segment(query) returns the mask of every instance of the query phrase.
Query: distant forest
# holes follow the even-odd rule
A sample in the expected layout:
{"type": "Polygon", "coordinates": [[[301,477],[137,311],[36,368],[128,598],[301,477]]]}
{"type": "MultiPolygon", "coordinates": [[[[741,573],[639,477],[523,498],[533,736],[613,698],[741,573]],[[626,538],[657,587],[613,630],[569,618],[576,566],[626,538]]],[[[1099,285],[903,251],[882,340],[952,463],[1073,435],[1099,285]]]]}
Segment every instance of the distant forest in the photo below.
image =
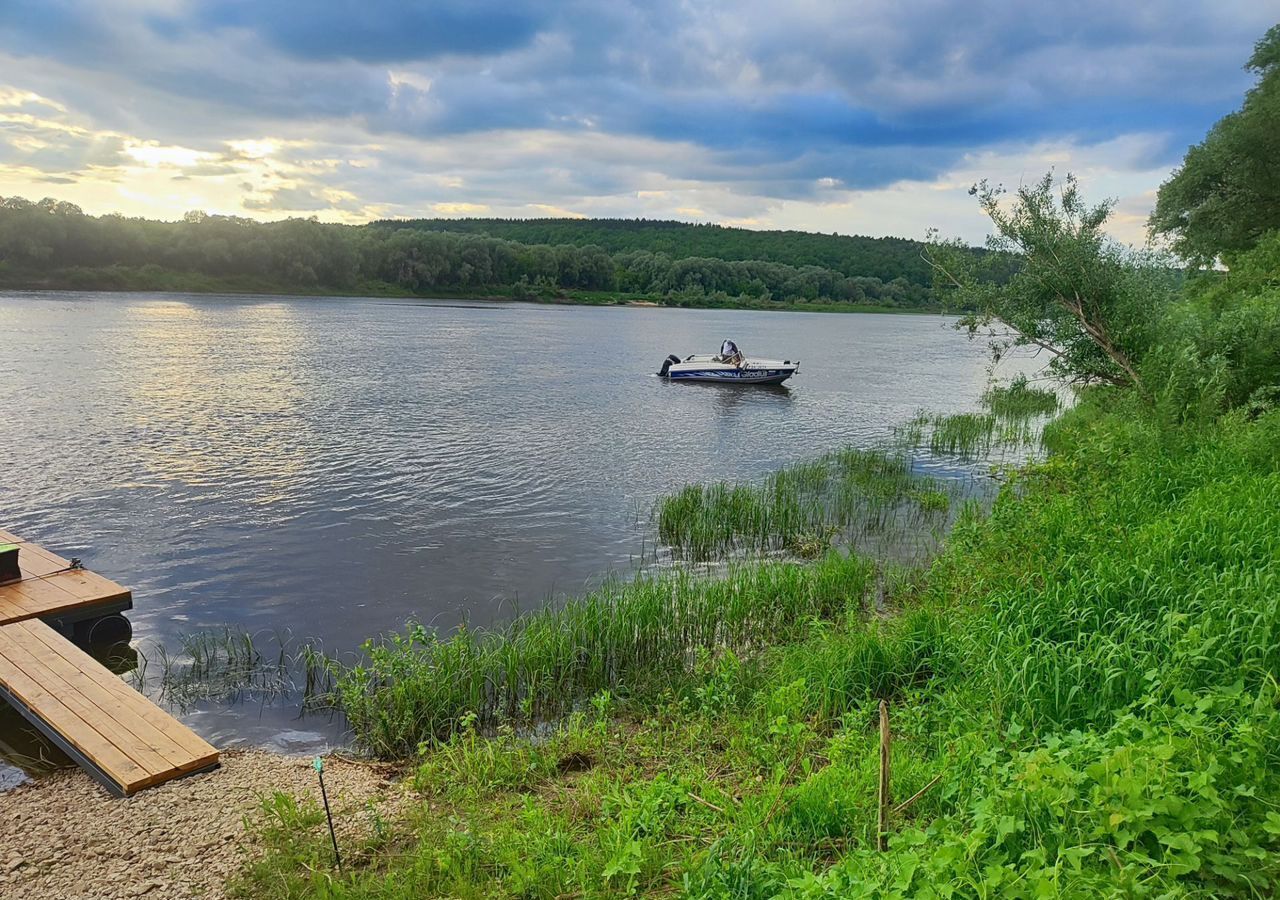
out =
{"type": "Polygon", "coordinates": [[[189,213],[181,221],[165,222],[111,215],[89,216],[69,202],[0,197],[0,286],[104,289],[225,290],[336,293],[486,295],[528,299],[560,297],[601,302],[643,297],[665,304],[691,306],[861,305],[870,308],[924,309],[936,307],[919,241],[743,229],[648,220],[488,219],[382,221],[356,227],[295,218],[266,224],[245,218],[189,213]]]}
{"type": "Polygon", "coordinates": [[[922,243],[901,238],[877,238],[792,231],[760,231],[709,224],[693,224],[670,220],[549,218],[529,219],[443,219],[391,220],[375,223],[375,227],[416,229],[480,234],[528,244],[598,246],[612,254],[630,251],[660,252],[674,259],[693,257],[737,261],[771,261],[796,267],[811,266],[828,269],[849,276],[875,277],[887,283],[899,277],[916,284],[929,284],[931,272],[920,256],[922,243]]]}

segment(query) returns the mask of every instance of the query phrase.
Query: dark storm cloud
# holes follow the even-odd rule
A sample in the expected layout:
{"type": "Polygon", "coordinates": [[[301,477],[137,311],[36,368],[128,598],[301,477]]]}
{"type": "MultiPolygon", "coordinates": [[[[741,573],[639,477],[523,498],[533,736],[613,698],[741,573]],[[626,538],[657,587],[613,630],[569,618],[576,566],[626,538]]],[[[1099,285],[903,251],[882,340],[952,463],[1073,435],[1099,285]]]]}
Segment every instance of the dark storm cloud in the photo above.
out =
{"type": "MultiPolygon", "coordinates": [[[[192,0],[6,0],[0,7],[0,49],[20,64],[4,80],[49,94],[106,126],[164,141],[277,133],[325,125],[349,130],[353,144],[395,135],[430,142],[485,132],[549,131],[569,135],[615,135],[697,147],[704,152],[663,159],[664,175],[768,191],[775,197],[807,197],[819,178],[858,188],[933,177],[967,152],[1002,144],[1067,140],[1094,144],[1139,131],[1165,136],[1146,145],[1147,165],[1168,163],[1236,102],[1249,80],[1239,67],[1274,16],[1262,3],[1160,1],[1134,5],[1088,0],[1073,4],[989,0],[786,4],[759,0],[618,2],[527,0],[192,0]]],[[[583,190],[625,190],[615,165],[563,179],[583,190]]]]}
{"type": "MultiPolygon", "coordinates": [[[[218,0],[196,4],[191,26],[201,28],[242,28],[261,35],[268,43],[308,61],[347,58],[371,62],[418,60],[449,54],[483,55],[500,53],[526,44],[545,21],[547,3],[513,2],[506,0],[272,0],[218,0]]],[[[173,34],[178,34],[185,20],[159,19],[158,24],[173,34]]]]}

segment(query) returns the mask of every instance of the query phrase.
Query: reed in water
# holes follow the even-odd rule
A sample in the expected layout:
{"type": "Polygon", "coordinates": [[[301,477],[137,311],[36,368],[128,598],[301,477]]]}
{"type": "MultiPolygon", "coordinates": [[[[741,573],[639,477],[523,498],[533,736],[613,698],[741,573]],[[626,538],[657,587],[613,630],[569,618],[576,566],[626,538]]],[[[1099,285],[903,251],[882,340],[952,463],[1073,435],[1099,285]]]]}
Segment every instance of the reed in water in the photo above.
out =
{"type": "Polygon", "coordinates": [[[737,554],[780,552],[802,557],[821,554],[834,540],[855,546],[861,541],[876,536],[892,538],[930,531],[945,522],[953,488],[912,472],[909,458],[891,453],[846,448],[772,473],[761,482],[693,484],[659,500],[653,509],[658,535],[678,559],[701,562],[737,554]]]}

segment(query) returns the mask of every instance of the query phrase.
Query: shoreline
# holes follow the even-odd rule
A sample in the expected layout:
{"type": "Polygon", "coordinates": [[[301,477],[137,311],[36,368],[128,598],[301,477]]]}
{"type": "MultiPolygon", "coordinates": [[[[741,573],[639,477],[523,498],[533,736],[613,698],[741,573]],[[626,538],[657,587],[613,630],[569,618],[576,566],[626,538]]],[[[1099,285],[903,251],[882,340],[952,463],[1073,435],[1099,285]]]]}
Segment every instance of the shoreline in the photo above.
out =
{"type": "MultiPolygon", "coordinates": [[[[0,896],[61,897],[67,900],[113,900],[142,896],[152,900],[183,900],[195,896],[216,900],[230,896],[229,884],[259,850],[245,825],[277,791],[302,803],[319,802],[320,794],[311,761],[258,749],[224,750],[221,769],[148,788],[127,799],[113,799],[80,769],[70,768],[35,778],[4,793],[0,808],[0,896]]],[[[326,757],[325,781],[340,842],[353,853],[374,826],[374,817],[389,818],[397,813],[408,795],[397,764],[359,761],[341,756],[326,757]]]]}
{"type": "Polygon", "coordinates": [[[469,293],[442,291],[424,294],[399,291],[371,292],[330,290],[321,288],[295,289],[284,287],[257,290],[223,286],[188,285],[171,288],[152,286],[122,287],[101,287],[40,285],[35,287],[29,283],[14,285],[0,283],[0,294],[51,294],[74,293],[99,294],[167,294],[205,296],[351,299],[356,300],[462,300],[483,303],[514,303],[544,306],[572,306],[662,309],[852,314],[903,315],[951,315],[956,314],[940,306],[913,308],[901,308],[864,304],[829,302],[804,303],[761,301],[757,304],[704,302],[665,303],[659,298],[622,294],[609,299],[570,295],[544,298],[515,297],[487,292],[469,293]]]}

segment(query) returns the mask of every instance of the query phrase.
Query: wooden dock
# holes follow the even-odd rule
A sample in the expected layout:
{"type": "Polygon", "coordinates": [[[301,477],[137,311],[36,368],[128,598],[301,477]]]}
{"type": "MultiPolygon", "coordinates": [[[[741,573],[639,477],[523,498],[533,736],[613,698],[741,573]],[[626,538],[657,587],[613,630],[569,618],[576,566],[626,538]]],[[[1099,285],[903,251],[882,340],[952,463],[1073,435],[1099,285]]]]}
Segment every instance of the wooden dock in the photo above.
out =
{"type": "Polygon", "coordinates": [[[0,529],[0,544],[12,544],[18,547],[22,580],[0,585],[0,625],[32,618],[55,619],[68,623],[132,608],[132,596],[129,590],[101,576],[82,568],[73,568],[70,561],[10,533],[0,529]]]}
{"type": "Polygon", "coordinates": [[[8,532],[0,531],[0,544],[17,544],[22,579],[0,584],[0,695],[114,795],[124,796],[171,779],[218,767],[218,751],[110,672],[61,634],[77,624],[132,608],[130,590],[8,532]]]}

